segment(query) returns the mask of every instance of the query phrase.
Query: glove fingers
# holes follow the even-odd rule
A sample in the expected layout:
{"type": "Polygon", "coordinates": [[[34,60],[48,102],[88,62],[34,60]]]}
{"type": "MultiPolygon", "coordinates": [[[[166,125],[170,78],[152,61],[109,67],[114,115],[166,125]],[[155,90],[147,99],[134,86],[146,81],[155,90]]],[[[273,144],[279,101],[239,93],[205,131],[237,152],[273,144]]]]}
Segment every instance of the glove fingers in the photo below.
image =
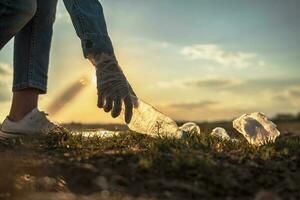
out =
{"type": "Polygon", "coordinates": [[[125,109],[125,121],[128,125],[129,124],[132,118],[133,112],[133,103],[130,96],[128,96],[124,99],[125,109]]]}
{"type": "Polygon", "coordinates": [[[98,97],[98,101],[97,105],[99,108],[103,108],[104,104],[104,98],[102,94],[101,93],[98,97]]]}
{"type": "Polygon", "coordinates": [[[119,116],[121,112],[122,102],[120,97],[116,97],[114,100],[114,106],[111,113],[112,117],[115,118],[119,116]]]}
{"type": "Polygon", "coordinates": [[[113,102],[112,98],[110,96],[108,97],[107,97],[105,102],[104,109],[105,112],[110,112],[112,110],[113,102]]]}

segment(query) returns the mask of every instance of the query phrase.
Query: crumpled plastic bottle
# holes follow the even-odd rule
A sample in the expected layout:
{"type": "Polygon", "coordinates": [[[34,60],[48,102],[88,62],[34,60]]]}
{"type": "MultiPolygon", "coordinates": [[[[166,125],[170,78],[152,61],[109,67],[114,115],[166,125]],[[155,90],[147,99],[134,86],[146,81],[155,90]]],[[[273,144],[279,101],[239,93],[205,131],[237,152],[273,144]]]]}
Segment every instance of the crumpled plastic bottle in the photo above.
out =
{"type": "Polygon", "coordinates": [[[181,131],[181,139],[185,139],[190,136],[193,135],[199,135],[201,132],[200,128],[196,123],[192,122],[188,122],[184,124],[180,127],[179,126],[179,131],[181,131]]]}
{"type": "MultiPolygon", "coordinates": [[[[153,137],[170,137],[180,139],[185,139],[193,134],[200,134],[200,129],[198,125],[192,122],[188,122],[184,124],[180,127],[178,127],[177,123],[172,119],[159,111],[152,106],[140,99],[138,99],[138,108],[134,108],[132,117],[131,122],[127,125],[130,130],[140,133],[152,136],[153,137]]],[[[124,110],[122,110],[122,116],[124,116],[124,110]]],[[[123,120],[125,122],[124,117],[123,120]]]]}
{"type": "MultiPolygon", "coordinates": [[[[142,100],[138,98],[138,107],[133,109],[133,115],[131,121],[127,126],[128,126],[130,130],[140,133],[152,136],[153,137],[166,137],[181,138],[182,136],[182,132],[180,131],[178,126],[175,121],[171,119],[171,118],[160,112],[153,107],[142,100]]],[[[124,111],[122,111],[122,116],[124,116],[124,111]]],[[[123,120],[125,122],[124,117],[123,120]]]]}
{"type": "Polygon", "coordinates": [[[224,128],[220,127],[216,127],[218,128],[213,129],[211,133],[212,136],[220,138],[224,140],[229,140],[231,139],[227,132],[224,128]]]}
{"type": "Polygon", "coordinates": [[[275,142],[276,138],[280,135],[280,133],[275,124],[271,121],[262,113],[256,112],[257,113],[245,114],[238,118],[233,121],[233,127],[243,135],[249,143],[258,146],[260,146],[270,142],[275,142]]]}

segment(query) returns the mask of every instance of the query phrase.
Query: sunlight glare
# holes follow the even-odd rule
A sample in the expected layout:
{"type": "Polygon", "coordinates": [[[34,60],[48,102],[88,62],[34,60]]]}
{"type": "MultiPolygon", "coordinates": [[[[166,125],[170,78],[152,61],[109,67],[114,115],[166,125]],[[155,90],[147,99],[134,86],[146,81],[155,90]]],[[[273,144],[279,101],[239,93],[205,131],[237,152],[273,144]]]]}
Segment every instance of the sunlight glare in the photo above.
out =
{"type": "Polygon", "coordinates": [[[97,79],[95,75],[92,75],[91,81],[93,85],[97,86],[97,79]]]}

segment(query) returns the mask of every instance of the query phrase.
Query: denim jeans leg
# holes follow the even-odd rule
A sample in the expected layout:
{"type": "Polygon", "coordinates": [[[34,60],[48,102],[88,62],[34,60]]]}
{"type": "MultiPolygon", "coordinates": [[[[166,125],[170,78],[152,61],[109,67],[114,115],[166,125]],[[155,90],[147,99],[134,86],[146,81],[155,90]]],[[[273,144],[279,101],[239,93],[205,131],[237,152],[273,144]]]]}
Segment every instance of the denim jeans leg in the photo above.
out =
{"type": "Polygon", "coordinates": [[[101,54],[102,53],[113,54],[114,52],[112,43],[108,34],[107,28],[102,6],[98,0],[64,0],[65,5],[70,15],[77,34],[81,40],[84,55],[86,58],[91,55],[101,54]]]}
{"type": "Polygon", "coordinates": [[[35,15],[31,20],[15,37],[14,50],[14,74],[13,91],[17,91],[26,89],[31,88],[39,89],[42,94],[46,93],[47,89],[47,79],[50,50],[53,30],[52,29],[55,19],[57,0],[37,0],[37,9],[35,15]]]}
{"type": "Polygon", "coordinates": [[[32,18],[35,14],[37,5],[36,4],[36,0],[1,0],[0,3],[0,51],[8,41],[27,24],[32,18]]]}

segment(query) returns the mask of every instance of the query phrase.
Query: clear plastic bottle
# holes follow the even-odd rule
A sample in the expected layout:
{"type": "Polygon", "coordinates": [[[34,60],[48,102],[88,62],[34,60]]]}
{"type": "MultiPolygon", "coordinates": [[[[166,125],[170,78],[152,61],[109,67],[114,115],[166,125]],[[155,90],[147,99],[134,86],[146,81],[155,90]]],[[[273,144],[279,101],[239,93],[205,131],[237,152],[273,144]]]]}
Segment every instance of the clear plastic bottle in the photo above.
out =
{"type": "MultiPolygon", "coordinates": [[[[126,125],[133,131],[152,136],[153,137],[168,137],[181,138],[182,136],[182,132],[180,131],[176,122],[169,117],[160,112],[150,105],[140,99],[138,101],[139,104],[138,108],[134,108],[133,111],[133,115],[130,124],[126,125]]],[[[124,114],[121,115],[124,116],[124,114]]]]}

